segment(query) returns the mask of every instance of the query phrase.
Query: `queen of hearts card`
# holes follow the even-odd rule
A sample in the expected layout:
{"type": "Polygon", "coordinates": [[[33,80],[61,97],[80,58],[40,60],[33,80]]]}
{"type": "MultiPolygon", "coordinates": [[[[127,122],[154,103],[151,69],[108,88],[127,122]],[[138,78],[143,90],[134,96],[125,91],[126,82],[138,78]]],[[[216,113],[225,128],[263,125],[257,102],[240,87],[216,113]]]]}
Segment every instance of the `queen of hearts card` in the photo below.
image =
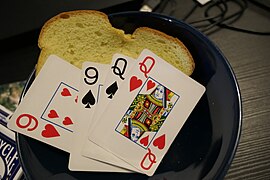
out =
{"type": "Polygon", "coordinates": [[[122,135],[127,138],[131,141],[141,146],[146,149],[164,123],[172,110],[175,104],[179,100],[179,95],[176,94],[169,89],[150,77],[149,77],[142,87],[138,94],[132,102],[126,112],[117,126],[115,130],[122,135]]]}

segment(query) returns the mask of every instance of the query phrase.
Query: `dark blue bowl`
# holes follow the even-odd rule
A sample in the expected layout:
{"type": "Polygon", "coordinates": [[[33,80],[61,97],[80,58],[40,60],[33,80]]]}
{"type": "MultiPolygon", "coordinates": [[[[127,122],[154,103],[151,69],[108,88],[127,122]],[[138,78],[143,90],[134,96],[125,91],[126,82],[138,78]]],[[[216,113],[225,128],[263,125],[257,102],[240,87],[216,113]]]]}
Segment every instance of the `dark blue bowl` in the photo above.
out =
{"type": "MultiPolygon", "coordinates": [[[[185,23],[166,16],[152,13],[132,12],[123,12],[125,13],[110,14],[109,18],[114,27],[122,29],[127,33],[131,33],[138,27],[145,26],[156,29],[178,38],[185,44],[191,53],[195,61],[196,67],[192,77],[197,81],[206,87],[206,92],[195,108],[168,151],[152,179],[205,179],[222,179],[225,175],[231,163],[237,147],[240,135],[242,114],[240,93],[235,76],[228,62],[219,49],[204,35],[185,23]]],[[[107,179],[112,178],[120,180],[121,179],[148,179],[147,176],[139,174],[106,173],[90,172],[72,172],[68,170],[68,161],[69,155],[62,151],[35,140],[19,134],[17,134],[18,149],[24,172],[27,179],[107,179]]],[[[35,76],[31,75],[23,93],[26,92],[35,76]]]]}

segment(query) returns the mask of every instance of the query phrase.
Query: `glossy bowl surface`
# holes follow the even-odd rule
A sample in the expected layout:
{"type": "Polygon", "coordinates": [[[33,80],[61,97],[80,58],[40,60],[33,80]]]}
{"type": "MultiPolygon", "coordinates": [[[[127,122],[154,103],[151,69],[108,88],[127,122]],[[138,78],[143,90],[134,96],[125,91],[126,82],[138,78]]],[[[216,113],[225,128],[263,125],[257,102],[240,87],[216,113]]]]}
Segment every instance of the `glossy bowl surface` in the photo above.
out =
{"type": "MultiPolygon", "coordinates": [[[[90,172],[72,172],[68,170],[68,162],[69,154],[23,135],[17,134],[17,142],[20,159],[27,179],[66,179],[106,179],[113,178],[118,180],[152,179],[179,179],[183,180],[200,179],[222,179],[226,173],[231,163],[237,147],[240,135],[242,114],[241,105],[241,99],[238,85],[234,74],[228,62],[220,50],[205,36],[187,24],[169,17],[153,13],[131,12],[123,12],[109,15],[109,18],[114,27],[122,29],[127,33],[131,33],[138,27],[145,26],[156,29],[178,38],[187,46],[193,57],[196,65],[194,73],[191,77],[206,87],[206,91],[173,143],[153,177],[139,174],[106,173],[90,172]]],[[[23,95],[24,95],[34,78],[34,74],[32,74],[27,83],[23,95]]]]}

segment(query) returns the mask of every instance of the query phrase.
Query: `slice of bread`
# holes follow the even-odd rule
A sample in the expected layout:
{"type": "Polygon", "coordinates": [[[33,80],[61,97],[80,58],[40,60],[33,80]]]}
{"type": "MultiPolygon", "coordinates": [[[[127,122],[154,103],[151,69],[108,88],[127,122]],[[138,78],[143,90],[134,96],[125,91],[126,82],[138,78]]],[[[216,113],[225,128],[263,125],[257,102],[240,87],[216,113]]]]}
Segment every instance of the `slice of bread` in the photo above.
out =
{"type": "Polygon", "coordinates": [[[106,14],[92,10],[79,10],[77,11],[64,12],[58,15],[46,22],[41,31],[39,38],[38,44],[41,50],[36,69],[38,73],[49,55],[54,54],[66,60],[72,64],[80,68],[84,61],[92,61],[107,64],[111,62],[113,54],[120,53],[132,57],[136,59],[143,49],[147,48],[186,74],[191,75],[194,69],[195,65],[191,55],[183,43],[176,38],[167,35],[159,31],[145,27],[138,28],[132,35],[123,33],[125,31],[112,27],[106,14]]]}

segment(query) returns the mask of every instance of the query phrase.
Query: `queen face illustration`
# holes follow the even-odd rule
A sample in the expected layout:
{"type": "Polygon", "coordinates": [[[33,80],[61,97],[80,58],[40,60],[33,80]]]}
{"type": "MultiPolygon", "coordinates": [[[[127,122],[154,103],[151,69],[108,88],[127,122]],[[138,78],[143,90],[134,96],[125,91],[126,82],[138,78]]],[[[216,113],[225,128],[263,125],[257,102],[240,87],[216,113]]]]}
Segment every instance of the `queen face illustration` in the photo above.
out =
{"type": "Polygon", "coordinates": [[[140,135],[140,129],[135,127],[133,127],[131,131],[131,137],[130,137],[132,141],[136,141],[135,142],[139,139],[140,135]]]}
{"type": "MultiPolygon", "coordinates": [[[[179,96],[165,86],[162,85],[149,77],[149,81],[147,81],[135,97],[123,116],[119,123],[115,129],[115,131],[147,150],[148,147],[151,143],[155,136],[159,131],[162,126],[166,120],[169,114],[172,110],[175,104],[179,98],[179,96]]],[[[148,161],[145,167],[147,166],[148,161]]]]}
{"type": "Polygon", "coordinates": [[[160,100],[164,99],[163,98],[164,92],[164,87],[160,85],[159,84],[155,90],[154,94],[155,98],[156,98],[160,100]]]}

